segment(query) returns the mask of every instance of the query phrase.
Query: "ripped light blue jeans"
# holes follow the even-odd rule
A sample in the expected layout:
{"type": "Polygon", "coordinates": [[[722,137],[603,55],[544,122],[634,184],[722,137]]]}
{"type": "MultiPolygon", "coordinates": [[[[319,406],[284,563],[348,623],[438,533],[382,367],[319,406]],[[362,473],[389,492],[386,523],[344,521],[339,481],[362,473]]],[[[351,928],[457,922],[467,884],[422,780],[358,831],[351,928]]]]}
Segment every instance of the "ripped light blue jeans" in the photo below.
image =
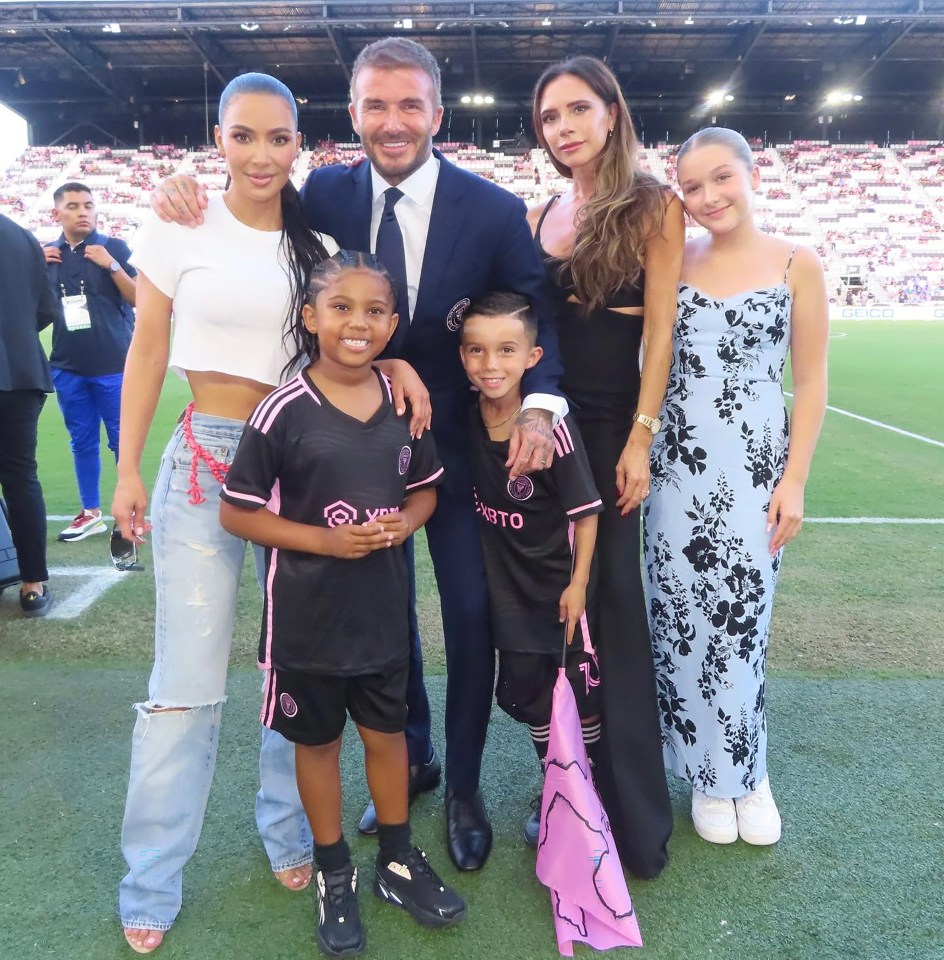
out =
{"type": "MultiPolygon", "coordinates": [[[[219,522],[219,484],[202,460],[196,477],[206,500],[197,506],[189,502],[192,452],[179,424],[163,455],[150,509],[156,596],[155,660],[149,683],[148,702],[135,704],[137,716],[133,735],[130,778],[120,843],[129,871],[119,886],[119,914],[124,928],[169,930],[182,906],[182,872],[199,840],[215,765],[238,588],[247,544],[223,530],[219,522]],[[158,711],[157,706],[183,709],[158,711]]],[[[296,787],[293,744],[263,727],[259,763],[261,787],[256,799],[256,822],[274,872],[311,862],[311,837],[296,787]]],[[[195,413],[192,418],[193,439],[220,463],[231,463],[244,423],[195,413]]]]}

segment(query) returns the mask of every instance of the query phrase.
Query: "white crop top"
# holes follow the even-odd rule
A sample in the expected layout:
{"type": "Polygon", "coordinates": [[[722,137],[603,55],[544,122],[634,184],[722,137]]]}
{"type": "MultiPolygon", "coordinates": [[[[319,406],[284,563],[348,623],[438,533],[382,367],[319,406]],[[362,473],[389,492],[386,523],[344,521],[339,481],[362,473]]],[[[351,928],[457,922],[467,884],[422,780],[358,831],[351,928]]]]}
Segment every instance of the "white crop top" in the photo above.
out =
{"type": "MultiPolygon", "coordinates": [[[[219,372],[272,385],[279,384],[284,367],[295,349],[282,341],[290,295],[290,285],[280,231],[261,231],[245,225],[230,212],[221,194],[210,195],[202,226],[197,228],[165,223],[152,212],[134,237],[132,262],[160,291],[173,300],[172,340],[169,367],[182,375],[185,370],[219,372]]],[[[339,248],[331,237],[319,235],[329,255],[339,248]]]]}

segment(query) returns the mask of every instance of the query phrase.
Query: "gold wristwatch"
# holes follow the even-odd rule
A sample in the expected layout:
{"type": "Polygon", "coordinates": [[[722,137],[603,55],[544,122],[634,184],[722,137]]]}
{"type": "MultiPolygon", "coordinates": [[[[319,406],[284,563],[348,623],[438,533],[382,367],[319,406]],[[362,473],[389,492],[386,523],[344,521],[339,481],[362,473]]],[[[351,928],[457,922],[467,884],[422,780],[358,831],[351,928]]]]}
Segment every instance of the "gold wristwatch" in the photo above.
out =
{"type": "Polygon", "coordinates": [[[653,436],[657,435],[660,431],[662,426],[661,422],[658,417],[651,417],[637,412],[633,415],[632,422],[639,422],[649,430],[653,436]]]}

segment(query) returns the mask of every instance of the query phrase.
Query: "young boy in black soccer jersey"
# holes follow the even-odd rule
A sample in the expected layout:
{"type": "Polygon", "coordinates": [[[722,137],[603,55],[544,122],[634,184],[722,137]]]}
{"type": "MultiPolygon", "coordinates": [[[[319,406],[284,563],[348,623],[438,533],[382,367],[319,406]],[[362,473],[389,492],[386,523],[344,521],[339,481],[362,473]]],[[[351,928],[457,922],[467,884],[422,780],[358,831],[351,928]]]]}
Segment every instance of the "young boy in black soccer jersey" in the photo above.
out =
{"type": "Polygon", "coordinates": [[[450,926],[463,918],[465,902],[432,871],[423,852],[412,845],[408,816],[408,760],[405,736],[408,659],[408,572],[401,544],[431,516],[442,471],[430,433],[412,439],[409,416],[397,417],[389,383],[372,365],[396,327],[395,297],[389,275],[372,255],[341,252],[313,268],[306,306],[294,332],[299,353],[312,359],[310,366],[259,404],[249,420],[222,491],[221,522],[232,534],[266,545],[263,618],[259,660],[266,673],[262,721],[295,743],[297,785],[314,836],[319,906],[316,939],[327,956],[355,956],[366,944],[357,902],[357,873],[342,833],[339,752],[348,711],[364,744],[366,774],[378,817],[379,845],[373,892],[428,926],[450,926]]]}
{"type": "MultiPolygon", "coordinates": [[[[603,508],[576,424],[568,415],[554,428],[555,456],[547,469],[510,481],[507,467],[508,443],[521,402],[520,382],[525,371],[537,363],[543,352],[536,344],[538,324],[525,297],[501,292],[484,296],[467,309],[461,329],[461,358],[467,374],[480,395],[470,423],[472,472],[499,666],[496,696],[499,706],[514,719],[527,725],[542,765],[547,751],[553,689],[561,661],[565,630],[568,645],[567,672],[575,694],[589,756],[593,757],[600,734],[600,682],[598,666],[584,613],[599,514],[603,508]],[[572,643],[578,623],[580,643],[572,643]]],[[[524,828],[525,842],[535,847],[539,838],[539,797],[524,828]]]]}

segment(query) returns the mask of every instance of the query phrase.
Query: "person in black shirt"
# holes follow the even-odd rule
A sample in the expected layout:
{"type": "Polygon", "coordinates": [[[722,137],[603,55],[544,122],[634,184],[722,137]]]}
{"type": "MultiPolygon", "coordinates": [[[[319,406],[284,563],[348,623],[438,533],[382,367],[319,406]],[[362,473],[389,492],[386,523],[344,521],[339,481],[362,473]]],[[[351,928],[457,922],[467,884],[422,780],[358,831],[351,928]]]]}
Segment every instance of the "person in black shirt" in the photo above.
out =
{"type": "MultiPolygon", "coordinates": [[[[554,429],[555,457],[549,469],[511,479],[507,466],[509,439],[521,402],[520,378],[542,355],[536,343],[537,323],[526,298],[514,293],[492,293],[474,302],[466,312],[461,329],[461,359],[471,383],[479,392],[479,403],[472,411],[470,427],[472,476],[488,584],[493,633],[500,663],[496,692],[497,704],[515,720],[527,724],[539,759],[543,762],[547,753],[552,694],[567,639],[566,669],[573,688],[591,761],[600,737],[600,695],[599,670],[585,615],[598,515],[603,510],[577,426],[568,413],[554,429]],[[581,644],[572,644],[578,624],[581,644]]],[[[524,831],[526,843],[537,845],[540,810],[536,803],[524,831]]]]}
{"type": "Polygon", "coordinates": [[[354,956],[366,945],[357,905],[357,876],[341,827],[340,745],[347,712],[353,717],[364,745],[367,778],[378,817],[379,849],[374,890],[381,899],[406,909],[425,926],[448,926],[464,918],[465,903],[434,874],[423,852],[412,845],[408,818],[407,683],[409,660],[409,576],[403,544],[432,514],[443,471],[430,432],[411,438],[408,416],[398,418],[389,381],[371,364],[389,342],[397,323],[395,290],[389,275],[372,255],[343,251],[313,268],[307,301],[294,332],[299,355],[312,359],[306,370],[264,400],[249,419],[221,493],[220,523],[231,533],[265,545],[265,590],[259,661],[266,673],[262,722],[296,743],[297,786],[314,836],[319,900],[317,942],[328,956],[354,956]]]}
{"type": "Polygon", "coordinates": [[[0,215],[0,488],[9,508],[9,521],[21,576],[20,603],[26,616],[42,616],[48,611],[49,595],[45,582],[48,578],[46,559],[46,509],[36,463],[37,425],[46,396],[52,389],[49,366],[37,333],[54,321],[58,308],[44,276],[43,257],[39,244],[27,231],[5,216],[0,215]]]}
{"type": "Polygon", "coordinates": [[[103,423],[113,455],[118,456],[120,401],[124,366],[133,331],[137,272],[129,263],[131,252],[125,241],[97,233],[97,208],[89,187],[79,182],[67,182],[55,190],[53,216],[63,229],[58,239],[44,247],[50,286],[60,301],[60,312],[54,324],[50,361],[57,398],[70,437],[81,507],[74,520],[57,536],[59,541],[72,542],[106,531],[100,504],[100,431],[103,423]]]}

